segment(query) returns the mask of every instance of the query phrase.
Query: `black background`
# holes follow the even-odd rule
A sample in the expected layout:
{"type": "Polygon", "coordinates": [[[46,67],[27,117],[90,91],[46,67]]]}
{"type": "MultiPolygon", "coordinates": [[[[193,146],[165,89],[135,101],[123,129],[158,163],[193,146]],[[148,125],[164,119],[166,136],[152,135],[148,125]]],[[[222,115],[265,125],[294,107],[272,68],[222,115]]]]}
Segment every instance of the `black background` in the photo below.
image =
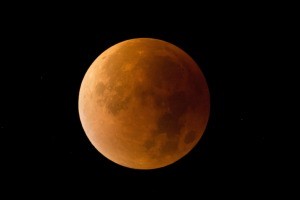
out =
{"type": "Polygon", "coordinates": [[[262,96],[265,92],[266,52],[268,33],[264,19],[259,19],[249,12],[245,13],[242,11],[232,14],[225,12],[207,14],[204,18],[199,13],[203,10],[199,10],[191,16],[181,16],[176,12],[171,12],[156,18],[136,19],[139,17],[108,19],[100,15],[82,19],[80,15],[56,18],[46,17],[40,24],[34,17],[8,24],[15,29],[5,29],[6,36],[2,40],[10,43],[5,47],[9,63],[2,73],[1,86],[7,98],[2,98],[3,111],[1,115],[1,132],[5,136],[9,136],[9,140],[3,140],[4,146],[8,146],[5,151],[5,156],[9,161],[5,162],[12,176],[26,180],[34,178],[40,182],[48,182],[48,180],[74,182],[84,185],[79,179],[90,181],[119,178],[125,180],[135,179],[142,183],[154,179],[158,182],[169,180],[176,182],[177,178],[186,178],[200,185],[224,185],[232,184],[242,188],[244,183],[252,182],[262,187],[268,159],[265,150],[265,133],[262,128],[264,113],[260,106],[265,102],[262,96]],[[97,152],[86,137],[79,120],[78,105],[78,97],[80,85],[85,72],[97,56],[109,47],[124,40],[139,37],[150,37],[164,40],[172,43],[186,51],[199,65],[207,80],[211,97],[211,112],[206,131],[196,147],[186,156],[177,162],[164,168],[152,170],[135,170],[116,165],[97,152]]]}

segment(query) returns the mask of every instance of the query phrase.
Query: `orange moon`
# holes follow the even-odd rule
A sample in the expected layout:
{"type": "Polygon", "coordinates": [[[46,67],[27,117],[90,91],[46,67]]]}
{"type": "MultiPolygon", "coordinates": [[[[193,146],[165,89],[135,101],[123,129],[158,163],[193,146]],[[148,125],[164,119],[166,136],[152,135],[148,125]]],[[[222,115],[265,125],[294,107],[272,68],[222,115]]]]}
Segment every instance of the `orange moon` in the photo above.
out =
{"type": "Polygon", "coordinates": [[[87,137],[95,148],[108,159],[118,164],[129,168],[140,169],[151,169],[160,168],[172,164],[190,152],[199,141],[205,130],[208,121],[210,109],[210,99],[209,90],[204,76],[196,62],[186,53],[178,47],[165,41],[148,38],[137,38],[121,42],[109,48],[96,58],[87,71],[82,81],[79,93],[79,99],[78,103],[80,120],[87,137]]]}

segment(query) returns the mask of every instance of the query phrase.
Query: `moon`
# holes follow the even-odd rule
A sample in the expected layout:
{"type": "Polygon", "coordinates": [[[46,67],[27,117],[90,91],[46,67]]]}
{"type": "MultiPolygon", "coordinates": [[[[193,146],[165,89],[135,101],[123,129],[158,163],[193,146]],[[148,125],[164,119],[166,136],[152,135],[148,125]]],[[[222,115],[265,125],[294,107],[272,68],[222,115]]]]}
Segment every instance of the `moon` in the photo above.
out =
{"type": "Polygon", "coordinates": [[[210,111],[210,98],[208,86],[204,76],[196,62],[186,53],[178,47],[168,42],[162,40],[149,38],[135,38],[118,43],[109,48],[97,57],[88,69],[81,83],[78,102],[79,116],[83,129],[92,145],[103,155],[110,160],[122,166],[135,169],[154,169],[167,166],[179,160],[191,151],[200,140],[206,128],[210,111]]]}

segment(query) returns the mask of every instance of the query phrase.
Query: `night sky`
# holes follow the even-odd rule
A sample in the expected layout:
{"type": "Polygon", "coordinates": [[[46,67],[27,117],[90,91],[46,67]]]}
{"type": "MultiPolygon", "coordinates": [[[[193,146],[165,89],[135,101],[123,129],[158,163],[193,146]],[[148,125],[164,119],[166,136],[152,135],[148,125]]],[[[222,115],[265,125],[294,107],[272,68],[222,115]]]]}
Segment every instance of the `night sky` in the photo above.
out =
{"type": "Polygon", "coordinates": [[[10,138],[5,145],[11,144],[7,151],[8,169],[13,162],[15,167],[11,174],[29,179],[36,177],[39,181],[56,180],[73,180],[79,178],[83,178],[87,180],[100,180],[104,178],[135,178],[141,181],[154,178],[163,181],[167,179],[174,180],[179,177],[191,179],[203,185],[208,179],[220,184],[230,180],[236,183],[253,180],[259,183],[265,168],[265,133],[259,128],[263,117],[259,105],[264,100],[259,97],[264,91],[261,85],[264,67],[263,56],[263,26],[252,23],[252,18],[234,19],[228,18],[224,19],[196,20],[190,21],[191,25],[183,22],[168,24],[169,19],[154,22],[146,21],[147,25],[140,26],[138,22],[131,22],[127,29],[119,27],[124,22],[100,24],[66,18],[59,21],[45,21],[43,25],[36,22],[21,30],[24,34],[12,36],[13,43],[7,51],[13,55],[7,57],[11,64],[5,73],[1,73],[1,85],[9,98],[2,99],[3,105],[16,105],[11,108],[5,106],[1,116],[1,133],[10,138]],[[139,37],[149,37],[167,41],[183,49],[197,62],[206,78],[209,87],[211,98],[211,111],[209,121],[203,136],[196,147],[187,155],[175,163],[164,168],[148,171],[130,169],[117,165],[100,154],[92,145],[87,138],[80,123],[78,109],[78,98],[80,85],[85,72],[97,56],[111,46],[121,41],[139,37]],[[16,85],[10,84],[14,80],[20,80],[16,85]]]}

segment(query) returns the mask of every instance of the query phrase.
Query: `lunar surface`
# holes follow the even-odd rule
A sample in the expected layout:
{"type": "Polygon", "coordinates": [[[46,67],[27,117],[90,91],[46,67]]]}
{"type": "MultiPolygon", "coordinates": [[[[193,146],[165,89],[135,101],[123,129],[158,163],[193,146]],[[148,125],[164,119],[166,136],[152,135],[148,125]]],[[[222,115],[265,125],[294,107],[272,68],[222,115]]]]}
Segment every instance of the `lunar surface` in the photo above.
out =
{"type": "Polygon", "coordinates": [[[104,51],[91,65],[87,71],[82,81],[79,94],[79,115],[84,130],[88,138],[94,147],[108,159],[118,164],[129,168],[140,169],[151,169],[160,168],[172,164],[187,154],[197,144],[204,132],[208,121],[210,109],[210,99],[208,87],[204,76],[200,69],[193,59],[181,49],[170,43],[161,40],[148,38],[138,38],[124,41],[117,44],[104,51]]]}

